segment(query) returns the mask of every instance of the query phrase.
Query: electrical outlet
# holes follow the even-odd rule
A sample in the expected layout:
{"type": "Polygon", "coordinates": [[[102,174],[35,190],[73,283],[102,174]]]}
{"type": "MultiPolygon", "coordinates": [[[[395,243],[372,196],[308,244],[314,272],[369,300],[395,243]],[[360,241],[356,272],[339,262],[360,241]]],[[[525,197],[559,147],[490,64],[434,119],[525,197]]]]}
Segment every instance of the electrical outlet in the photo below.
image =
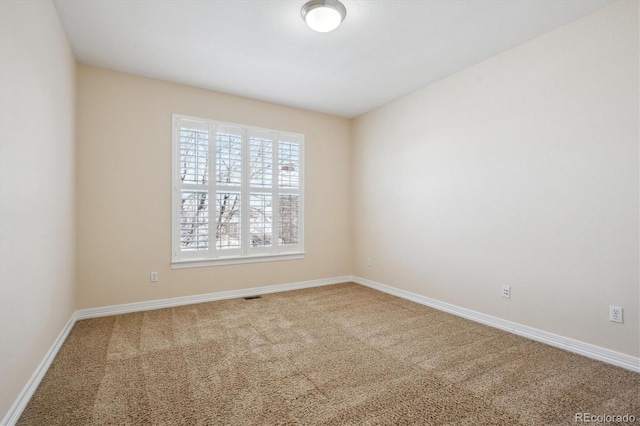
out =
{"type": "Polygon", "coordinates": [[[157,282],[158,280],[158,272],[151,272],[150,277],[150,282],[157,282]]]}
{"type": "Polygon", "coordinates": [[[368,267],[372,267],[372,258],[367,258],[367,265],[368,267]]]}
{"type": "Polygon", "coordinates": [[[502,297],[506,298],[510,298],[510,286],[508,285],[503,285],[502,288],[502,297]]]}
{"type": "Polygon", "coordinates": [[[610,306],[609,313],[609,320],[612,322],[623,323],[623,308],[621,307],[614,306],[610,306]]]}

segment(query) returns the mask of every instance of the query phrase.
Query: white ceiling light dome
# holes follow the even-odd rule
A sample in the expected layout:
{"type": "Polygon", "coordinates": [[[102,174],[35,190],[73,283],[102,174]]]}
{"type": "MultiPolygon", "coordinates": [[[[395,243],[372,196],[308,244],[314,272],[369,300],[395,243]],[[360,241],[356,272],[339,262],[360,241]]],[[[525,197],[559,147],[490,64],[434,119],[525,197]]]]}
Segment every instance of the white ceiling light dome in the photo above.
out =
{"type": "Polygon", "coordinates": [[[304,20],[310,28],[318,32],[329,32],[337,28],[345,18],[346,14],[346,9],[343,4],[336,0],[309,0],[302,8],[301,13],[304,20]]]}

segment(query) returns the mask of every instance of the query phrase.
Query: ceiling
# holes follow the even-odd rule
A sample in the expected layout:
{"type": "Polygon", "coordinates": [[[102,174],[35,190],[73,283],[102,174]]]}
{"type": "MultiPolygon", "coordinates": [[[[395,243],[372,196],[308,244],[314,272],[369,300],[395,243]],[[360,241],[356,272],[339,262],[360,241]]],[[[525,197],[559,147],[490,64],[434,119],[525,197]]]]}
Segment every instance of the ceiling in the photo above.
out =
{"type": "Polygon", "coordinates": [[[347,10],[346,20],[332,33],[317,33],[308,28],[301,18],[300,10],[305,0],[53,0],[78,62],[87,64],[345,117],[355,117],[413,91],[610,4],[610,0],[341,0],[347,10]]]}

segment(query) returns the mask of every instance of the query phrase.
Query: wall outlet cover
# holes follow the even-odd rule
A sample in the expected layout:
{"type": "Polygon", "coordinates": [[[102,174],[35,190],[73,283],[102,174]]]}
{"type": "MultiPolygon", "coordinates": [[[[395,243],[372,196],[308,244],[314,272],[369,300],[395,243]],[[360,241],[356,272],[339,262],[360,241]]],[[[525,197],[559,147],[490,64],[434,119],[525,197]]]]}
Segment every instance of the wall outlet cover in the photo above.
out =
{"type": "Polygon", "coordinates": [[[502,297],[506,298],[510,298],[510,286],[508,285],[503,285],[502,288],[502,297]]]}
{"type": "Polygon", "coordinates": [[[610,306],[609,313],[609,318],[610,322],[623,323],[623,308],[621,307],[614,306],[610,306]]]}

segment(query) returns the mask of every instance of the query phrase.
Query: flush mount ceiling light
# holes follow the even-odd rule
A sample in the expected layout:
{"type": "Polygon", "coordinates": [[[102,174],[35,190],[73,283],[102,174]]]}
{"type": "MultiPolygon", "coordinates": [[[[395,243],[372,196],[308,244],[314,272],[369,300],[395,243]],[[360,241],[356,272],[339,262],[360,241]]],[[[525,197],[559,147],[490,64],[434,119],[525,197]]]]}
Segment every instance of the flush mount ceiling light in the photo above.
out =
{"type": "Polygon", "coordinates": [[[301,13],[304,20],[310,28],[318,32],[329,32],[337,28],[344,19],[346,15],[346,9],[343,4],[336,0],[309,0],[302,8],[301,13]]]}

